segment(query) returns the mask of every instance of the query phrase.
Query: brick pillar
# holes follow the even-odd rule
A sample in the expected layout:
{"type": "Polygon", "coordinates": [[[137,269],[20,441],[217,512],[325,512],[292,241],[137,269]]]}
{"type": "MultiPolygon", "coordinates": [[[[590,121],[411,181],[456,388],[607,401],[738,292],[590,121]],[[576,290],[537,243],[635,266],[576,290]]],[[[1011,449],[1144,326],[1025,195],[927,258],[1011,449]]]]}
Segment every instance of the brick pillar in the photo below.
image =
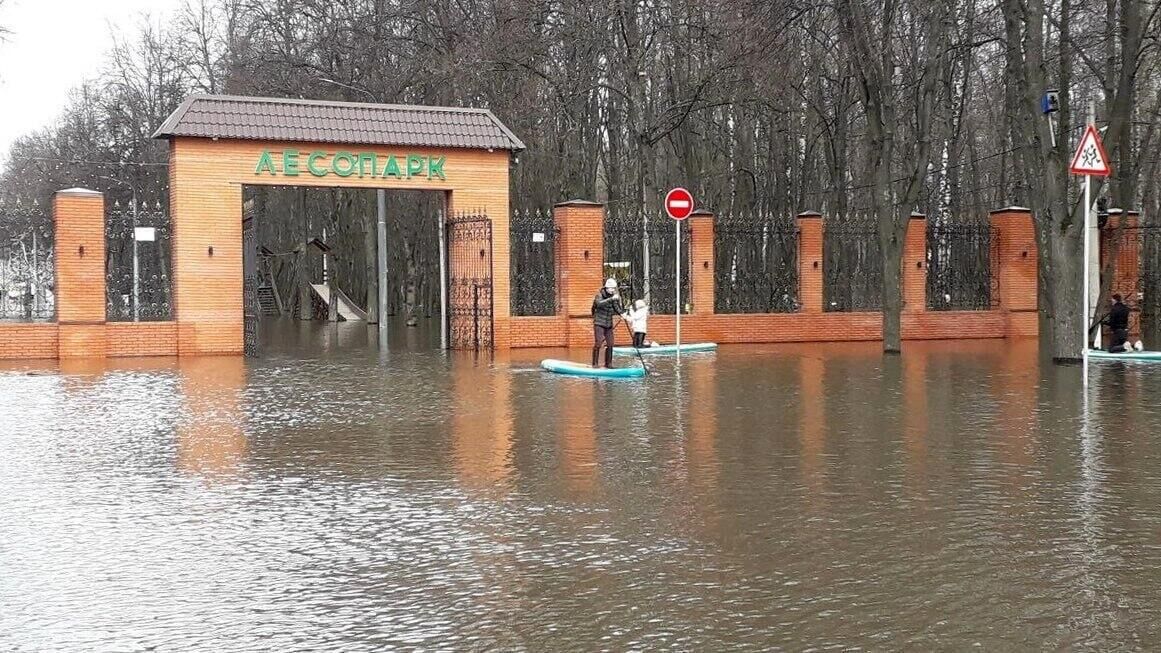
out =
{"type": "Polygon", "coordinates": [[[926,249],[926,216],[917,213],[910,216],[905,234],[903,258],[903,289],[903,312],[920,312],[926,310],[926,286],[927,272],[926,249]]]}
{"type": "Polygon", "coordinates": [[[1113,263],[1115,276],[1111,288],[1110,293],[1120,293],[1128,298],[1129,294],[1136,291],[1139,279],[1140,259],[1140,239],[1137,230],[1139,226],[1139,212],[1125,212],[1119,209],[1110,209],[1107,223],[1100,233],[1099,246],[1099,254],[1102,273],[1106,265],[1113,263]],[[1121,234],[1115,262],[1110,261],[1114,254],[1113,246],[1123,222],[1124,230],[1121,234]]]}
{"type": "MultiPolygon", "coordinates": [[[[560,231],[556,251],[559,274],[559,310],[568,318],[582,318],[587,321],[590,317],[593,297],[603,284],[603,249],[604,205],[579,199],[557,204],[554,208],[554,221],[560,231]]],[[[591,338],[591,333],[578,332],[575,339],[579,342],[585,338],[591,338]]],[[[575,340],[570,333],[568,341],[575,340]]]]}
{"type": "Polygon", "coordinates": [[[993,284],[993,288],[998,287],[999,301],[993,300],[1005,314],[1006,334],[1010,337],[1036,336],[1038,332],[1037,303],[1037,249],[1031,211],[1023,208],[1014,207],[993,211],[990,215],[990,223],[993,229],[993,238],[998,238],[999,242],[991,244],[996,253],[993,259],[999,269],[993,269],[991,274],[999,276],[999,284],[993,284]]]}
{"type": "Polygon", "coordinates": [[[57,319],[59,326],[58,355],[60,359],[107,356],[107,344],[105,331],[106,313],[106,301],[104,199],[101,193],[86,189],[75,188],[56,192],[54,199],[55,255],[55,291],[57,319]]]}
{"type": "Polygon", "coordinates": [[[697,210],[690,216],[691,244],[690,260],[691,270],[691,298],[693,314],[713,314],[715,310],[715,286],[714,215],[709,211],[697,210]]]}
{"type": "MultiPolygon", "coordinates": [[[[1106,267],[1111,265],[1114,277],[1109,288],[1109,298],[1113,294],[1121,294],[1126,304],[1133,308],[1139,307],[1137,294],[1140,290],[1141,238],[1139,231],[1139,213],[1134,211],[1127,212],[1120,209],[1110,209],[1108,219],[1104,229],[1100,229],[1099,248],[1099,268],[1103,279],[1106,267]],[[1113,245],[1117,243],[1116,252],[1113,245]]],[[[1131,314],[1130,327],[1130,336],[1134,338],[1140,337],[1139,311],[1131,314]]],[[[1098,306],[1097,311],[1100,315],[1106,310],[1106,306],[1098,306]]],[[[1098,297],[1092,297],[1094,302],[1098,301],[1098,297]]],[[[1106,338],[1110,337],[1105,327],[1106,338]]]]}
{"type": "Polygon", "coordinates": [[[799,293],[800,313],[821,313],[823,309],[823,237],[822,214],[815,212],[804,212],[797,216],[799,235],[798,249],[799,261],[799,293]]]}

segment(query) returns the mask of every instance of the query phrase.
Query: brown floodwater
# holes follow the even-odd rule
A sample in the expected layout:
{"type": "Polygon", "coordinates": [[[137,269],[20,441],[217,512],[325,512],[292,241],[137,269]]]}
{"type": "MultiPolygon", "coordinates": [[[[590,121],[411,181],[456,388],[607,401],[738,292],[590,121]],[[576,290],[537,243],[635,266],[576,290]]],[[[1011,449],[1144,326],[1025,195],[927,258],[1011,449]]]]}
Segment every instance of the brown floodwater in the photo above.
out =
{"type": "Polygon", "coordinates": [[[1079,368],[1039,363],[1034,343],[908,343],[902,356],[883,358],[875,344],[723,348],[716,354],[655,359],[647,381],[597,382],[540,373],[536,361],[566,352],[520,352],[493,358],[430,351],[430,333],[403,330],[380,352],[362,327],[305,325],[260,359],[220,358],[5,364],[0,370],[0,651],[375,651],[387,649],[522,650],[1016,649],[1157,650],[1161,639],[1161,365],[1095,365],[1090,400],[1082,399],[1079,368]]]}

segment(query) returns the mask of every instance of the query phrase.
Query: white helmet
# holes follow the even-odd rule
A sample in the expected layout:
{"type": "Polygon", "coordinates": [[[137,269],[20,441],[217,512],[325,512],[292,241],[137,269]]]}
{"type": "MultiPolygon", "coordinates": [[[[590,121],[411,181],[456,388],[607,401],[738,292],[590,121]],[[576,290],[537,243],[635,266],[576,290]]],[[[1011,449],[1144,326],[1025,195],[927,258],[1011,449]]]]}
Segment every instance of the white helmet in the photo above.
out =
{"type": "Polygon", "coordinates": [[[608,278],[604,285],[605,288],[611,290],[616,290],[618,286],[617,281],[613,278],[608,278]]]}

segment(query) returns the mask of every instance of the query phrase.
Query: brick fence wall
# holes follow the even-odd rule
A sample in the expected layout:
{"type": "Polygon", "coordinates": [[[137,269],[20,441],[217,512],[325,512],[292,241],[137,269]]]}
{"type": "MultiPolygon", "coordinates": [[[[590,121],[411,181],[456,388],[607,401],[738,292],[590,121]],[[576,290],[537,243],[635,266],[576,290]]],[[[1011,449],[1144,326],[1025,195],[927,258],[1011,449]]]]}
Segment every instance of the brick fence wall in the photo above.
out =
{"type": "MultiPolygon", "coordinates": [[[[809,211],[798,216],[800,309],[796,314],[714,314],[714,215],[703,210],[691,216],[691,314],[681,316],[683,342],[708,341],[724,344],[747,343],[875,341],[882,339],[882,317],[880,312],[839,313],[823,311],[823,215],[809,211]]],[[[902,335],[905,340],[960,339],[993,339],[1009,337],[1033,337],[1037,336],[1036,251],[1030,211],[1014,208],[993,212],[990,219],[1000,241],[997,250],[999,302],[991,311],[927,311],[926,219],[914,214],[908,222],[902,263],[904,304],[902,335]]],[[[560,278],[562,315],[554,317],[512,317],[512,347],[588,347],[592,342],[590,311],[592,298],[601,285],[603,265],[603,206],[589,202],[570,202],[556,206],[555,217],[561,234],[557,251],[560,278]]],[[[662,342],[674,342],[676,316],[656,315],[649,318],[649,337],[662,342]]],[[[628,342],[631,334],[622,326],[618,326],[617,340],[628,342]]]]}
{"type": "MultiPolygon", "coordinates": [[[[126,356],[170,356],[200,353],[182,346],[181,330],[176,322],[105,323],[104,204],[101,194],[74,188],[55,197],[57,323],[0,323],[0,359],[126,356]]],[[[878,312],[840,313],[823,311],[823,219],[817,212],[798,215],[801,309],[797,314],[714,314],[714,215],[701,211],[691,217],[691,314],[682,317],[682,335],[685,342],[752,343],[871,341],[881,339],[881,316],[878,312]]],[[[1037,273],[1035,240],[1030,212],[1015,208],[993,212],[990,219],[999,237],[997,263],[999,303],[988,311],[928,311],[926,307],[926,220],[914,215],[908,225],[903,258],[904,312],[902,323],[904,340],[1033,337],[1037,334],[1037,273]]],[[[553,212],[560,233],[557,246],[559,315],[546,317],[511,317],[510,338],[498,338],[497,347],[589,347],[592,337],[590,310],[592,298],[603,282],[603,205],[575,200],[558,205],[553,212]]],[[[650,318],[650,338],[671,343],[675,335],[675,316],[656,315],[650,318]]],[[[617,340],[629,341],[629,333],[618,326],[617,340]]],[[[495,266],[506,265],[507,255],[494,257],[495,266]]],[[[498,247],[506,247],[506,239],[497,239],[498,247]]],[[[179,275],[175,282],[180,286],[187,278],[179,275]]]]}
{"type": "Polygon", "coordinates": [[[177,354],[177,332],[174,322],[106,323],[106,275],[104,198],[100,193],[83,189],[69,189],[57,193],[54,200],[56,323],[0,323],[0,359],[61,359],[140,356],[172,356],[177,354]]]}

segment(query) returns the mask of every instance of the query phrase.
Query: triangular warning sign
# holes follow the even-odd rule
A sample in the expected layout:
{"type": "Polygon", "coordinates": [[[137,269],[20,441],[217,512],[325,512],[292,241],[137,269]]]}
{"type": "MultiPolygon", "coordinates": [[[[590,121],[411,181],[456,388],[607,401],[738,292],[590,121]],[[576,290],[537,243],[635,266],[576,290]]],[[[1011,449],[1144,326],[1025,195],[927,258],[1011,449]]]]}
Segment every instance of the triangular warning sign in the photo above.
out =
{"type": "Polygon", "coordinates": [[[1112,173],[1109,164],[1109,158],[1095,126],[1089,123],[1079,144],[1069,169],[1072,174],[1081,175],[1108,176],[1112,173]]]}

